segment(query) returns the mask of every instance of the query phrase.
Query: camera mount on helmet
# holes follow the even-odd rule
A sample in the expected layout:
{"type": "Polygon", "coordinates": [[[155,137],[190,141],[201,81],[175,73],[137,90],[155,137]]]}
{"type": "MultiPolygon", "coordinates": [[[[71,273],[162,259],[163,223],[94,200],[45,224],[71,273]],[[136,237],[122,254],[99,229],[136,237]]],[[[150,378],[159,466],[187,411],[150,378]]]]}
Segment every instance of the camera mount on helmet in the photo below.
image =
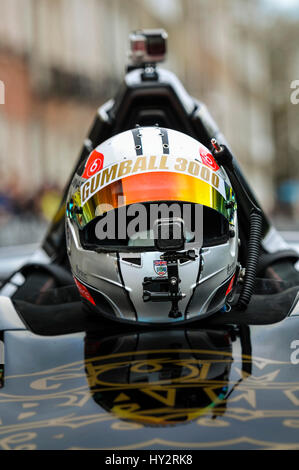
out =
{"type": "Polygon", "coordinates": [[[179,285],[181,281],[179,277],[178,262],[195,261],[197,257],[195,250],[180,251],[185,249],[185,228],[184,221],[179,218],[174,218],[170,219],[159,219],[155,222],[154,227],[155,246],[157,250],[163,252],[159,258],[167,263],[167,271],[168,275],[165,279],[149,277],[145,277],[143,283],[143,298],[144,302],[153,301],[153,302],[170,301],[172,305],[169,314],[169,318],[180,318],[182,314],[179,309],[178,302],[184,298],[185,294],[181,292],[179,285]]]}

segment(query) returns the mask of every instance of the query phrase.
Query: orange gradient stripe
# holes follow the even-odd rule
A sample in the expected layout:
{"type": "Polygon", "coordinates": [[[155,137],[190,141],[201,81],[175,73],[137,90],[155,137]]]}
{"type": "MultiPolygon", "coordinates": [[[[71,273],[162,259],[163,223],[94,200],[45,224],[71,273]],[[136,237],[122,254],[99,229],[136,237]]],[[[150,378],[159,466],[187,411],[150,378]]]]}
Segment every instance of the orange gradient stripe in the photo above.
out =
{"type": "Polygon", "coordinates": [[[218,191],[209,184],[201,180],[190,175],[167,172],[153,172],[148,173],[133,175],[113,183],[98,192],[85,203],[83,207],[83,214],[77,219],[79,226],[83,227],[97,216],[105,212],[113,208],[115,209],[122,206],[138,203],[161,201],[177,201],[201,204],[216,210],[227,217],[227,210],[225,204],[225,200],[218,191]]]}

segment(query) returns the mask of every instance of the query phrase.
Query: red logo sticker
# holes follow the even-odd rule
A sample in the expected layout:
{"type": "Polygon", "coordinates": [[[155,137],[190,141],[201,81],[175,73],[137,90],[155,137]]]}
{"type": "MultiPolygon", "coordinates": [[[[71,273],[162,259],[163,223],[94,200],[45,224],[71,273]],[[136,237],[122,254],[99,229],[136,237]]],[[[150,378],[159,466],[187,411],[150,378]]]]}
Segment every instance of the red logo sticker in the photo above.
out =
{"type": "Polygon", "coordinates": [[[96,305],[95,301],[94,300],[89,292],[86,287],[82,284],[74,277],[74,280],[76,284],[79,291],[80,295],[94,305],[96,305]]]}
{"type": "Polygon", "coordinates": [[[91,177],[103,168],[104,159],[104,155],[95,150],[94,150],[89,157],[85,166],[85,168],[84,172],[82,176],[83,178],[87,179],[91,177]]]}
{"type": "Polygon", "coordinates": [[[202,163],[210,168],[214,171],[220,170],[219,169],[219,167],[214,158],[212,154],[204,151],[202,150],[200,150],[200,154],[202,161],[202,163]]]}
{"type": "Polygon", "coordinates": [[[232,290],[235,278],[235,275],[234,275],[231,280],[227,289],[225,296],[227,296],[231,291],[232,290]]]}

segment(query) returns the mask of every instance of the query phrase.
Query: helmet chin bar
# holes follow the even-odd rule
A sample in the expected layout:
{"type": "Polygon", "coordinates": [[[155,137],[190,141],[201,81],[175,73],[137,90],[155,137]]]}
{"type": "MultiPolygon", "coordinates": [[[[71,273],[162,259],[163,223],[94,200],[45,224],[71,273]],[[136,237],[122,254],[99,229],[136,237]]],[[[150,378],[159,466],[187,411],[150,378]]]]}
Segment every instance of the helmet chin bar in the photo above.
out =
{"type": "Polygon", "coordinates": [[[182,317],[182,313],[179,309],[178,302],[183,299],[186,295],[180,291],[179,285],[181,281],[179,277],[178,266],[178,262],[195,261],[198,256],[194,250],[178,251],[184,249],[185,245],[184,224],[181,219],[159,219],[156,225],[156,232],[155,245],[158,250],[163,252],[160,257],[160,259],[167,262],[167,278],[153,277],[145,277],[143,283],[143,298],[144,302],[164,302],[166,301],[171,302],[171,308],[168,317],[176,319],[182,317]],[[180,238],[166,240],[163,236],[163,229],[168,228],[169,232],[173,234],[174,226],[180,226],[180,238]]]}

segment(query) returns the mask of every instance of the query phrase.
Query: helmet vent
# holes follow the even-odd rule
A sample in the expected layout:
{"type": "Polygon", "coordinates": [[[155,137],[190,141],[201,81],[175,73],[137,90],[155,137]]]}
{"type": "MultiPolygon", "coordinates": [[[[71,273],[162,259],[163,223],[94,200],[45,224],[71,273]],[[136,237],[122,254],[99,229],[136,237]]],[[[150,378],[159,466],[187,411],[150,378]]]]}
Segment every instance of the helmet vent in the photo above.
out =
{"type": "Polygon", "coordinates": [[[129,257],[127,258],[121,258],[121,261],[132,264],[139,266],[141,266],[141,257],[129,257]]]}

